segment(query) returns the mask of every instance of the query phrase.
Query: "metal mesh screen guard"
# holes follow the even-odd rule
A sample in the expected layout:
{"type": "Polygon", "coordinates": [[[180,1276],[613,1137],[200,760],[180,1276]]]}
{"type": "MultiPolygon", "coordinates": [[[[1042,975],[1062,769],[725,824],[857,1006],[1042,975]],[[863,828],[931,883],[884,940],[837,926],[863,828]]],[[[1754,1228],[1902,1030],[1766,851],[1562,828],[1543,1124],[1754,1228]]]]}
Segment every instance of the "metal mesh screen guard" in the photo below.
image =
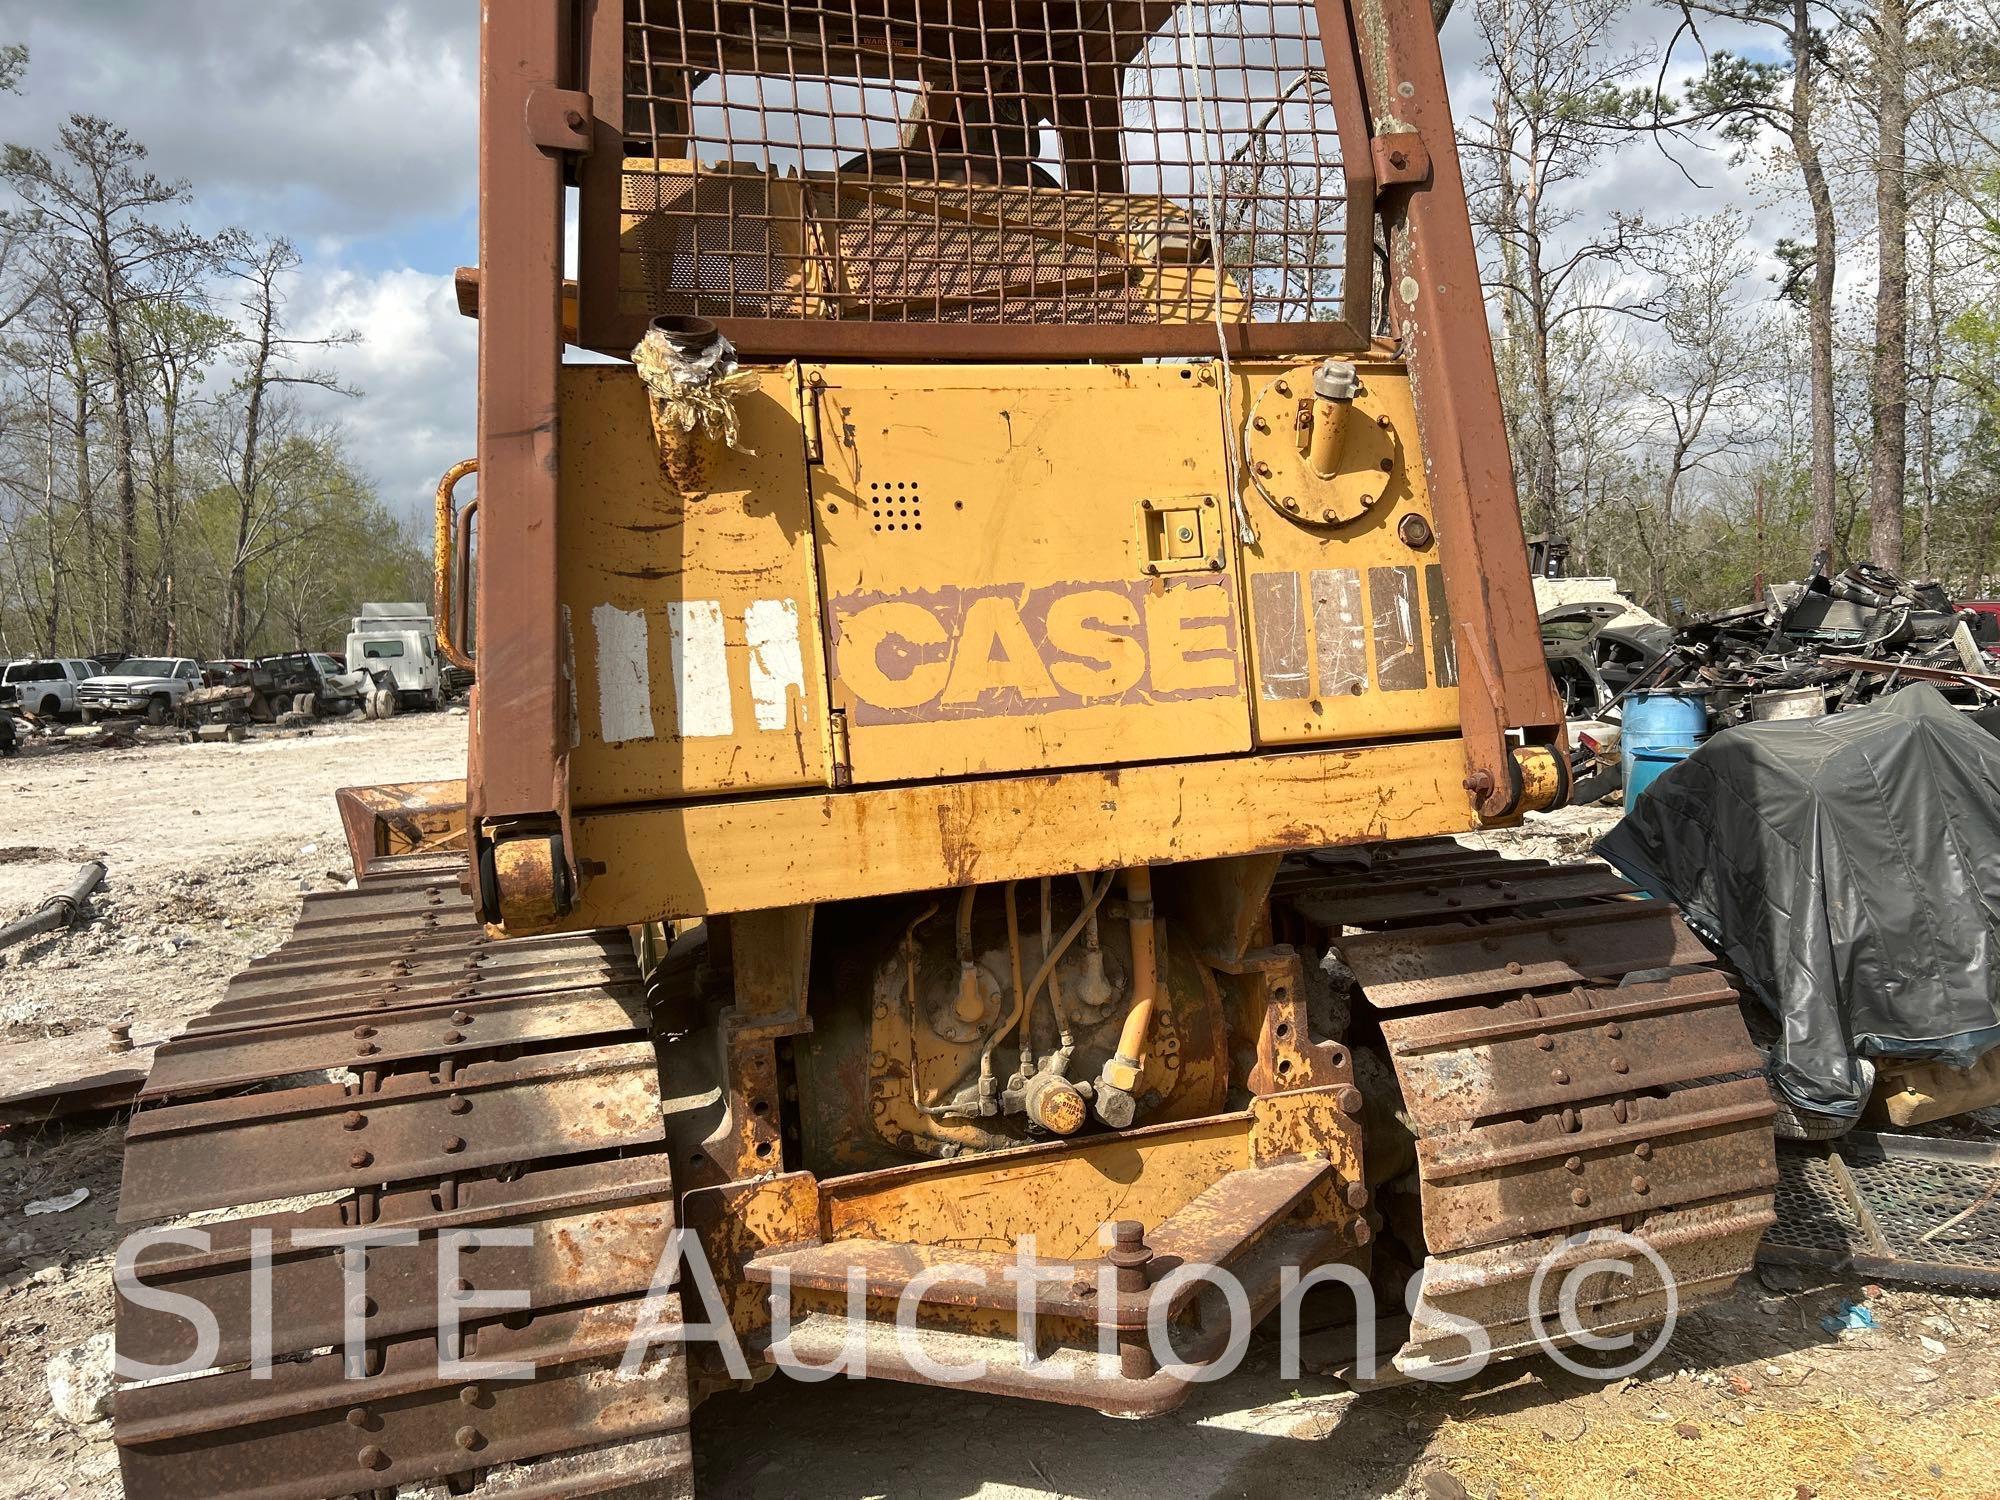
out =
{"type": "Polygon", "coordinates": [[[1333,96],[1313,4],[1104,3],[1100,0],[626,0],[619,301],[621,321],[676,312],[716,318],[975,325],[1178,325],[1233,324],[1335,325],[1347,314],[1350,214],[1333,96]]]}

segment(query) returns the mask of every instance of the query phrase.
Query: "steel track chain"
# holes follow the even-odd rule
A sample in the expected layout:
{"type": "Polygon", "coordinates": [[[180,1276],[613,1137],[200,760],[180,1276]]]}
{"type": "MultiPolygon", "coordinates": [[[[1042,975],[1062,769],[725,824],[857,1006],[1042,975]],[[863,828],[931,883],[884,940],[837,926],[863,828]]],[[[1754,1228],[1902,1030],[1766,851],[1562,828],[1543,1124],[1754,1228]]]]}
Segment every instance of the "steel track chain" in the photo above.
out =
{"type": "MultiPolygon", "coordinates": [[[[1724,1294],[1752,1267],[1759,1238],[1775,1220],[1776,1159],[1769,1091],[1730,982],[1670,904],[1649,898],[1604,866],[1511,859],[1441,839],[1369,851],[1332,851],[1286,868],[1275,899],[1299,941],[1333,948],[1362,1032],[1378,1031],[1399,1091],[1399,1114],[1414,1133],[1425,1305],[1479,1325],[1497,1358],[1636,1331],[1724,1294]],[[1660,1257],[1657,1264],[1636,1247],[1585,1243],[1594,1230],[1629,1236],[1660,1257]],[[1580,1268],[1602,1256],[1629,1260],[1636,1275],[1580,1268]],[[1571,1282],[1571,1326],[1565,1326],[1561,1298],[1571,1282]]],[[[1444,1318],[1420,1318],[1397,1362],[1407,1371],[1454,1362],[1471,1350],[1467,1336],[1444,1318]]]]}
{"type": "Polygon", "coordinates": [[[622,933],[512,942],[489,941],[458,886],[463,855],[380,859],[354,891],[309,896],[291,938],[232,980],[221,1004],[160,1047],[128,1132],[120,1221],[199,1229],[201,1240],[149,1245],[134,1261],[143,1296],[119,1295],[116,1344],[123,1362],[200,1368],[191,1378],[124,1383],[114,1395],[114,1432],[127,1496],[325,1497],[442,1488],[453,1495],[691,1495],[687,1381],[677,1291],[646,1301],[675,1222],[654,1053],[639,972],[622,933]],[[640,1326],[670,1330],[628,1377],[620,1367],[640,1326]],[[198,1306],[216,1327],[206,1351],[186,1313],[198,1306]]]}

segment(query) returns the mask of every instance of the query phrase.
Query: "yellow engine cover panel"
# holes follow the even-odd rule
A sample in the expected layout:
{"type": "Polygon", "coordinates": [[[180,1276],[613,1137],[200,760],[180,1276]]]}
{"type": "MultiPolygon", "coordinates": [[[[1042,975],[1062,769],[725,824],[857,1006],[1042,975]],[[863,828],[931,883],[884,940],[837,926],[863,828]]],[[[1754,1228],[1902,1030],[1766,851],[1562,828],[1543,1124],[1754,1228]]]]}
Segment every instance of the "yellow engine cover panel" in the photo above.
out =
{"type": "Polygon", "coordinates": [[[643,386],[629,366],[568,366],[561,382],[561,579],[573,688],[571,801],[585,809],[800,789],[1201,760],[1268,747],[1364,742],[1451,731],[1458,722],[1457,671],[1407,378],[1391,360],[1364,358],[1332,448],[1314,440],[1313,362],[1237,362],[1225,411],[1219,364],[757,367],[734,397],[738,443],[707,442],[694,495],[664,476],[643,386]],[[1229,496],[1228,445],[1240,442],[1237,476],[1252,539],[1245,541],[1229,496]]]}
{"type": "Polygon", "coordinates": [[[1250,722],[1237,553],[1229,518],[1216,374],[1207,366],[821,367],[805,370],[809,423],[819,434],[811,490],[836,712],[843,713],[852,779],[859,784],[1227,754],[1250,748],[1250,722]]]}
{"type": "Polygon", "coordinates": [[[1451,730],[1460,723],[1456,649],[1420,454],[1413,398],[1406,373],[1397,364],[1357,360],[1357,393],[1332,411],[1340,433],[1328,479],[1316,474],[1306,453],[1317,403],[1313,398],[1314,361],[1286,366],[1237,366],[1237,422],[1249,467],[1246,498],[1257,540],[1244,551],[1249,639],[1255,685],[1255,735],[1260,746],[1360,740],[1451,730]]]}
{"type": "MultiPolygon", "coordinates": [[[[561,371],[560,593],[573,661],[571,800],[583,808],[828,784],[827,715],[796,367],[767,367],[735,402],[742,433],[734,450],[715,444],[706,495],[685,499],[662,475],[644,387],[629,366],[568,366],[561,371]]],[[[507,601],[493,599],[481,608],[505,610],[507,601]]]]}

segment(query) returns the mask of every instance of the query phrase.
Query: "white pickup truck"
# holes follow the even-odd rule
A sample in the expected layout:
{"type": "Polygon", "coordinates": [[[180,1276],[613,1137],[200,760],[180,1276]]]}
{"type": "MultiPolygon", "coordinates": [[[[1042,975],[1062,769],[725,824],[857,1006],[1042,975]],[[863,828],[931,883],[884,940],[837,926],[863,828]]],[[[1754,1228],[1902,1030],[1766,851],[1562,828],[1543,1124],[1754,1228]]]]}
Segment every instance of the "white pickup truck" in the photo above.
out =
{"type": "Polygon", "coordinates": [[[79,704],[85,723],[108,717],[143,715],[150,724],[163,724],[173,717],[183,696],[203,685],[200,663],[186,658],[129,658],[118,665],[114,671],[87,679],[78,690],[79,704]]]}
{"type": "Polygon", "coordinates": [[[96,673],[95,665],[82,659],[26,659],[9,662],[0,672],[0,706],[17,708],[43,719],[50,719],[79,712],[78,692],[81,684],[96,673]]]}

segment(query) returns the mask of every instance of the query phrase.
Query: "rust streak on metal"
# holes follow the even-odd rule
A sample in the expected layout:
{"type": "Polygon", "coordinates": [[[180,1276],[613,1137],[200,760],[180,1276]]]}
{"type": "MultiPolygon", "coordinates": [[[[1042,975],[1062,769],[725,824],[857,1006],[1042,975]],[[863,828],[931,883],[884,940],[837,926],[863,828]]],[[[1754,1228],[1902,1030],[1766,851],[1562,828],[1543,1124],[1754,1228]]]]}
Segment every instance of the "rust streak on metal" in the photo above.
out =
{"type": "MultiPolygon", "coordinates": [[[[396,1075],[368,1097],[368,1144],[357,1151],[335,1127],[354,1101],[339,1084],[313,1085],[276,1094],[175,1104],[142,1112],[128,1131],[126,1184],[119,1211],[128,1220],[339,1187],[355,1188],[448,1171],[500,1165],[558,1152],[600,1149],[657,1141],[661,1136],[652,1048],[640,1043],[469,1064],[448,1084],[396,1075]],[[471,1099],[479,1125],[470,1151],[450,1153],[454,1098],[471,1099]]],[[[379,1068],[373,1041],[354,1040],[350,1068],[379,1068]]]]}
{"type": "Polygon", "coordinates": [[[1713,957],[1663,901],[1617,901],[1493,927],[1439,926],[1367,933],[1340,943],[1341,956],[1368,991],[1370,1004],[1387,1009],[1608,978],[1643,969],[1705,963],[1713,957]]]}

